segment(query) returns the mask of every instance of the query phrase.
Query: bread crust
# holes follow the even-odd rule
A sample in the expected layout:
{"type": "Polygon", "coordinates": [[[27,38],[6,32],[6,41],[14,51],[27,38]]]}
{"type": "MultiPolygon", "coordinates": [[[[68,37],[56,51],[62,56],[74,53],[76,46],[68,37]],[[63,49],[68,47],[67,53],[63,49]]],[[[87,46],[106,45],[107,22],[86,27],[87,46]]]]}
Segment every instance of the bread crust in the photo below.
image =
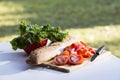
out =
{"type": "Polygon", "coordinates": [[[38,48],[31,52],[27,60],[25,61],[29,64],[33,64],[38,65],[36,64],[41,64],[48,61],[57,55],[60,54],[63,49],[64,48],[69,45],[77,41],[76,40],[74,37],[68,36],[70,37],[67,37],[64,41],[60,42],[55,42],[48,46],[46,46],[38,48]]]}

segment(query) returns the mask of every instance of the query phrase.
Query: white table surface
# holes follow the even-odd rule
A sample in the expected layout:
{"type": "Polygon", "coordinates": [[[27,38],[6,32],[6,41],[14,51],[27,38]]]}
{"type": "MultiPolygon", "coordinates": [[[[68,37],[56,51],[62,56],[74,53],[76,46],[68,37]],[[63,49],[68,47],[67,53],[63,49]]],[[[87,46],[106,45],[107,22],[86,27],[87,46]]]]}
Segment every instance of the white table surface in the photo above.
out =
{"type": "Polygon", "coordinates": [[[2,43],[0,43],[0,80],[120,80],[120,59],[116,57],[111,54],[109,56],[105,55],[100,59],[97,61],[83,67],[77,70],[70,73],[64,73],[52,70],[42,68],[38,67],[34,67],[27,64],[26,63],[25,61],[27,57],[24,52],[24,51],[21,50],[13,51],[11,47],[10,43],[6,42],[2,43]]]}

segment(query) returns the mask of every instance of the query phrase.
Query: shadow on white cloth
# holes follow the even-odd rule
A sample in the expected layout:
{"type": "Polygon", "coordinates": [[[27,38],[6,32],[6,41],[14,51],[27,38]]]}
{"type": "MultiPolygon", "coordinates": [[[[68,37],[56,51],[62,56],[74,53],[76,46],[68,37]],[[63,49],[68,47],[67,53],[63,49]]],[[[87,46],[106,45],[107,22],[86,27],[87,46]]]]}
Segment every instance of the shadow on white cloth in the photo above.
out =
{"type": "MultiPolygon", "coordinates": [[[[30,69],[33,70],[31,69],[39,71],[43,70],[41,71],[47,70],[38,66],[33,66],[26,63],[26,60],[28,55],[27,55],[23,52],[11,52],[9,53],[0,53],[0,75],[10,75],[15,74],[26,71],[30,69]]],[[[55,71],[55,73],[61,74],[60,73],[60,72],[55,71]]],[[[54,71],[50,71],[52,70],[49,71],[54,73],[54,71]]]]}
{"type": "Polygon", "coordinates": [[[30,68],[30,66],[25,63],[25,62],[27,55],[26,55],[22,52],[16,52],[18,53],[12,52],[14,53],[1,53],[0,56],[0,75],[7,75],[14,74],[19,72],[24,71],[30,68]]]}

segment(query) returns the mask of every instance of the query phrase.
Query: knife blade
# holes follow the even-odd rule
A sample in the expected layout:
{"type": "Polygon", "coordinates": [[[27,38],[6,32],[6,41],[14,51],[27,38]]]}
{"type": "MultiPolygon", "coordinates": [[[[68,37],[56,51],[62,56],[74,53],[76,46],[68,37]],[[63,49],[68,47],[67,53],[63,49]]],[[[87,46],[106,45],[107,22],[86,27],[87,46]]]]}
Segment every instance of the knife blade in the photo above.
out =
{"type": "Polygon", "coordinates": [[[93,61],[102,53],[105,47],[103,44],[99,49],[98,47],[98,49],[94,55],[92,56],[90,61],[92,62],[93,61]]]}

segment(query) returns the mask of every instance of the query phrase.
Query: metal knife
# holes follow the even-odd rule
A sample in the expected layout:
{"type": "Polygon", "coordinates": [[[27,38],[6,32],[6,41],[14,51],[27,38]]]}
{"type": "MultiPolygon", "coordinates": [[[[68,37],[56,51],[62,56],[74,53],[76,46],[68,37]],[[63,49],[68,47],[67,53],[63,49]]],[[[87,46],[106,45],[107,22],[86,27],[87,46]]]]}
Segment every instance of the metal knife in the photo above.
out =
{"type": "Polygon", "coordinates": [[[102,53],[105,47],[104,45],[99,48],[98,49],[94,55],[92,56],[90,61],[92,62],[93,61],[102,53]]]}

